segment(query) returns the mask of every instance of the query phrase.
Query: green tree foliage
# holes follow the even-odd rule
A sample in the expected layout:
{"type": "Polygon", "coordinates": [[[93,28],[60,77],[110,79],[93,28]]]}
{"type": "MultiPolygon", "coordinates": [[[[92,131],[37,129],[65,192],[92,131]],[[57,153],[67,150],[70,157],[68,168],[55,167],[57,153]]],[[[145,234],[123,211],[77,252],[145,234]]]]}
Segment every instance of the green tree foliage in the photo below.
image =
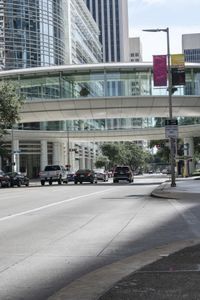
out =
{"type": "Polygon", "coordinates": [[[109,162],[109,160],[107,156],[99,156],[95,163],[96,168],[101,168],[105,167],[103,168],[107,169],[109,162]]]}
{"type": "Polygon", "coordinates": [[[134,143],[130,142],[126,142],[122,143],[106,143],[101,146],[101,148],[103,155],[108,157],[110,163],[110,167],[112,167],[116,165],[129,165],[133,170],[137,170],[139,168],[144,168],[145,164],[150,158],[151,156],[144,152],[143,149],[134,143]]]}
{"type": "Polygon", "coordinates": [[[4,147],[4,143],[2,139],[4,135],[8,134],[8,133],[7,129],[11,129],[14,124],[20,120],[19,115],[19,111],[23,103],[23,99],[17,92],[17,90],[15,86],[10,82],[0,82],[0,156],[4,156],[8,155],[6,148],[4,147]]]}
{"type": "Polygon", "coordinates": [[[7,133],[7,129],[12,128],[13,125],[20,120],[19,115],[19,111],[23,103],[23,99],[22,98],[17,92],[17,90],[15,86],[10,82],[1,82],[0,85],[0,137],[7,133]]]}
{"type": "Polygon", "coordinates": [[[111,163],[113,165],[117,164],[120,156],[120,144],[118,143],[104,143],[101,147],[102,154],[108,158],[108,159],[111,163]]]}

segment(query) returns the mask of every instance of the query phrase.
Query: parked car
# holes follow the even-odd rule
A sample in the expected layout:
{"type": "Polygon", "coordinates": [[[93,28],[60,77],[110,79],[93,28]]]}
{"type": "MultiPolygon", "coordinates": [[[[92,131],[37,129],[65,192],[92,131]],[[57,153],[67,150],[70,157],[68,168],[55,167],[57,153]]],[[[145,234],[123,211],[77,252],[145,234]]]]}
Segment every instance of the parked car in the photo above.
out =
{"type": "Polygon", "coordinates": [[[75,172],[68,171],[67,175],[67,179],[69,183],[70,182],[74,181],[74,178],[75,172]]]}
{"type": "Polygon", "coordinates": [[[101,180],[105,182],[108,181],[108,172],[103,169],[94,169],[95,175],[96,173],[97,180],[101,180]]]}
{"type": "Polygon", "coordinates": [[[63,182],[68,183],[67,174],[67,172],[63,165],[48,165],[46,166],[45,167],[43,172],[42,170],[39,174],[41,183],[41,185],[45,185],[45,182],[48,182],[50,186],[53,182],[57,182],[60,186],[63,182]]]}
{"type": "Polygon", "coordinates": [[[29,178],[25,175],[21,174],[23,173],[17,172],[10,172],[6,174],[10,177],[10,186],[12,187],[16,185],[16,186],[20,187],[22,185],[29,186],[29,178]]]}
{"type": "Polygon", "coordinates": [[[10,177],[1,170],[0,171],[0,187],[10,187],[10,177]]]}
{"type": "Polygon", "coordinates": [[[79,182],[81,184],[84,182],[90,182],[91,184],[96,183],[97,183],[97,178],[95,173],[94,170],[86,169],[80,169],[75,173],[74,178],[74,183],[77,184],[79,182]]]}
{"type": "Polygon", "coordinates": [[[192,176],[200,176],[200,169],[196,169],[192,174],[192,176]]]}
{"type": "Polygon", "coordinates": [[[125,180],[131,183],[132,181],[133,183],[134,179],[133,173],[130,167],[128,166],[118,166],[116,167],[115,168],[113,174],[113,183],[118,183],[120,179],[121,180],[125,180]]]}

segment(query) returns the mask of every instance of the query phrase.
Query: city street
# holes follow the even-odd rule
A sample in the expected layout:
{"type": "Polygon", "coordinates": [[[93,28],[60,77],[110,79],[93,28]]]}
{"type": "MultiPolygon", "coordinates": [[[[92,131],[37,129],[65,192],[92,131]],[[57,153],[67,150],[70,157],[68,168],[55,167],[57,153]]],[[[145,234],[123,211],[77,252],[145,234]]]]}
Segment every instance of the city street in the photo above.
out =
{"type": "Polygon", "coordinates": [[[75,185],[71,183],[67,185],[35,186],[16,188],[0,188],[0,271],[0,300],[20,300],[42,300],[46,299],[71,282],[96,269],[132,255],[164,244],[195,237],[200,230],[194,222],[190,224],[189,217],[193,216],[193,221],[200,216],[200,209],[192,202],[183,201],[180,205],[176,200],[153,198],[149,194],[162,182],[168,177],[158,174],[135,177],[135,181],[132,185],[125,182],[113,184],[111,180],[107,183],[75,185]]]}

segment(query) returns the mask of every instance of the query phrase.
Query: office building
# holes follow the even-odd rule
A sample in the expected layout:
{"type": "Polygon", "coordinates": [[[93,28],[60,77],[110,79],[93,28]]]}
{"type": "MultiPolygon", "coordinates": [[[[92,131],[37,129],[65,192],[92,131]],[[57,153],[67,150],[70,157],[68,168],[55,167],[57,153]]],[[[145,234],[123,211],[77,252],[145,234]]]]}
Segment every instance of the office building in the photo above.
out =
{"type": "Polygon", "coordinates": [[[192,34],[183,34],[182,37],[182,50],[185,56],[185,61],[188,62],[200,62],[200,33],[194,33],[192,34]]]}
{"type": "Polygon", "coordinates": [[[87,6],[94,18],[99,27],[100,31],[100,40],[103,46],[103,62],[119,62],[128,61],[129,50],[128,33],[128,7],[127,0],[84,0],[87,6]]]}
{"type": "MultiPolygon", "coordinates": [[[[200,33],[195,33],[191,34],[183,34],[182,37],[182,51],[185,57],[185,62],[194,62],[199,63],[200,61],[200,33]]],[[[191,93],[193,86],[193,84],[188,82],[186,82],[185,89],[186,93],[189,94],[191,93]]],[[[198,91],[199,89],[198,81],[199,80],[195,81],[195,90],[198,91]]],[[[197,78],[199,78],[199,76],[197,73],[197,78]]]]}
{"type": "Polygon", "coordinates": [[[75,63],[92,63],[101,61],[102,57],[101,52],[101,45],[99,41],[99,30],[97,25],[88,10],[83,0],[34,0],[30,1],[24,0],[8,0],[6,1],[0,0],[0,68],[7,69],[27,68],[34,67],[59,65],[75,63]]]}
{"type": "MultiPolygon", "coordinates": [[[[99,29],[83,0],[34,0],[30,1],[26,0],[0,0],[0,68],[5,70],[14,69],[38,67],[45,67],[57,65],[70,64],[96,63],[102,61],[102,46],[99,40],[99,29]]],[[[98,152],[98,147],[95,143],[79,144],[74,145],[70,142],[68,143],[68,131],[89,127],[88,122],[74,121],[52,121],[50,122],[18,124],[18,128],[28,130],[66,131],[66,142],[59,146],[56,142],[43,140],[41,135],[38,135],[38,140],[33,141],[30,135],[30,139],[25,141],[15,140],[14,143],[15,150],[20,149],[20,156],[17,157],[16,170],[25,170],[31,178],[37,176],[39,172],[44,166],[45,163],[58,163],[58,153],[65,153],[65,156],[60,156],[60,163],[68,164],[67,154],[70,150],[70,162],[73,162],[73,168],[84,167],[91,167],[98,152]],[[44,152],[48,156],[48,160],[44,160],[44,152]]],[[[57,91],[56,83],[51,81],[51,88],[44,91],[47,99],[52,92],[56,97],[57,91]]],[[[9,162],[3,160],[3,165],[9,165],[9,162]]],[[[94,126],[98,126],[98,122],[94,122],[94,126]]],[[[38,90],[35,86],[35,94],[38,90]]],[[[78,91],[80,87],[76,87],[78,91]]]]}
{"type": "Polygon", "coordinates": [[[134,62],[142,62],[142,47],[141,42],[139,37],[133,37],[129,38],[129,61],[134,62]]]}

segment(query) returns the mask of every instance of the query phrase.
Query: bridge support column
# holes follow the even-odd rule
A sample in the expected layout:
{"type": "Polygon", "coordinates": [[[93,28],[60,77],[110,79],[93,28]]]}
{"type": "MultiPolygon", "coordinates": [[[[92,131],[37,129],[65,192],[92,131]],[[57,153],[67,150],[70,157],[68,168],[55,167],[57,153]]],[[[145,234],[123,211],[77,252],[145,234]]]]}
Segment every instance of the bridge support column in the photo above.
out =
{"type": "Polygon", "coordinates": [[[185,159],[184,164],[185,174],[184,174],[186,177],[191,175],[194,170],[194,163],[193,159],[194,151],[194,143],[193,138],[184,138],[184,156],[189,158],[187,159],[185,159]]]}
{"type": "Polygon", "coordinates": [[[45,140],[43,140],[39,143],[41,143],[41,148],[40,163],[40,169],[43,170],[44,170],[44,167],[49,164],[48,163],[47,146],[47,141],[45,140]]]}
{"type": "Polygon", "coordinates": [[[83,169],[86,167],[85,164],[85,144],[82,144],[81,146],[82,154],[80,158],[80,168],[83,169]]]}
{"type": "Polygon", "coordinates": [[[71,144],[73,151],[70,152],[71,156],[71,169],[72,171],[76,169],[75,163],[76,157],[76,149],[75,151],[76,148],[74,143],[72,143],[72,146],[71,144]]]}
{"type": "Polygon", "coordinates": [[[61,145],[62,144],[58,142],[54,142],[53,145],[53,164],[59,164],[63,165],[64,163],[64,149],[63,144],[61,145]]]}
{"type": "Polygon", "coordinates": [[[13,156],[14,168],[13,168],[15,172],[19,172],[20,170],[20,161],[19,146],[19,140],[14,140],[13,143],[13,149],[14,153],[13,156]]]}

